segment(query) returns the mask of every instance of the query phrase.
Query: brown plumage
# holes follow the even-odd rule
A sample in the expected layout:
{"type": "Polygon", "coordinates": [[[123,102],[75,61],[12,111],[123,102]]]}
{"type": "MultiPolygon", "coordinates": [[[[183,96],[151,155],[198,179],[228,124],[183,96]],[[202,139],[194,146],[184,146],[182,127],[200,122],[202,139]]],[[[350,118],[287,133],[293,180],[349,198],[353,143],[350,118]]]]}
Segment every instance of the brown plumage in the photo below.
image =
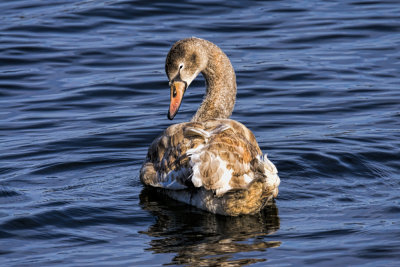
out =
{"type": "Polygon", "coordinates": [[[171,125],[151,144],[145,161],[140,172],[140,179],[144,185],[159,188],[159,192],[166,194],[175,199],[214,213],[232,216],[255,213],[264,207],[265,203],[277,195],[280,181],[275,166],[262,153],[252,132],[239,122],[228,119],[233,110],[236,94],[236,77],[232,66],[227,56],[215,45],[208,41],[197,38],[187,38],[174,44],[167,56],[165,69],[171,85],[171,103],[168,116],[171,120],[177,114],[184,92],[197,75],[201,72],[205,78],[207,87],[206,94],[202,104],[190,122],[171,125]]]}

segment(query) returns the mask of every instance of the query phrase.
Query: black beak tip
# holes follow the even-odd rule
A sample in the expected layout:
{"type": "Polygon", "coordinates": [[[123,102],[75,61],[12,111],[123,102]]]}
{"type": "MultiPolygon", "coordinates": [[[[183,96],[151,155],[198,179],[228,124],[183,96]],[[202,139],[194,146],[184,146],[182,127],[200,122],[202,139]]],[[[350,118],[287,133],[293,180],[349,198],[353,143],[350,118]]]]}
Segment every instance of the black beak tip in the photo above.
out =
{"type": "Polygon", "coordinates": [[[172,115],[172,117],[169,111],[168,112],[167,116],[169,120],[173,120],[173,119],[175,116],[175,114],[172,115]]]}

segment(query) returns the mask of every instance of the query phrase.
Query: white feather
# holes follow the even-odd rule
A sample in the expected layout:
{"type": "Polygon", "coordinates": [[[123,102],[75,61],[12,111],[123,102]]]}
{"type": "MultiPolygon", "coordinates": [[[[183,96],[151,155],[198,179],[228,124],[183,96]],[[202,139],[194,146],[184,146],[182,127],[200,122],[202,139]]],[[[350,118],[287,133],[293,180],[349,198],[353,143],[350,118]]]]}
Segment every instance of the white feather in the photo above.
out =
{"type": "Polygon", "coordinates": [[[260,161],[261,159],[264,165],[264,173],[266,176],[266,182],[268,186],[273,187],[278,187],[280,183],[280,179],[278,175],[278,172],[274,164],[267,158],[267,153],[260,158],[259,159],[260,161]]]}
{"type": "Polygon", "coordinates": [[[247,184],[248,184],[252,181],[254,177],[251,176],[247,174],[244,174],[243,176],[246,183],[247,184]]]}
{"type": "Polygon", "coordinates": [[[219,179],[218,186],[219,184],[219,188],[216,191],[217,196],[219,196],[230,190],[232,188],[229,183],[232,177],[232,174],[233,170],[227,168],[227,163],[218,156],[213,159],[219,162],[219,168],[223,170],[223,174],[222,175],[219,179]]]}
{"type": "Polygon", "coordinates": [[[199,145],[198,147],[191,149],[188,150],[187,153],[190,157],[190,164],[192,168],[192,174],[193,172],[192,179],[192,183],[193,183],[195,187],[199,187],[203,186],[201,177],[200,172],[201,158],[200,160],[201,151],[204,147],[204,145],[199,145]]]}

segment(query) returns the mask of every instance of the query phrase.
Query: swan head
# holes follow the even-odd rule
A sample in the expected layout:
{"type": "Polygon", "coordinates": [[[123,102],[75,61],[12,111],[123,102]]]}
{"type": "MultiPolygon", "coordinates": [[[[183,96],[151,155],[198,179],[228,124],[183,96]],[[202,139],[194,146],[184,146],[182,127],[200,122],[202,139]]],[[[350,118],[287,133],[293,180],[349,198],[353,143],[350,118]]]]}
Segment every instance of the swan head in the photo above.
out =
{"type": "Polygon", "coordinates": [[[168,117],[171,121],[178,112],[184,94],[191,83],[198,75],[202,71],[206,68],[208,60],[208,56],[202,43],[207,41],[197,38],[188,38],[179,41],[174,44],[167,55],[165,66],[166,73],[169,80],[170,92],[170,105],[168,113],[168,117]]]}

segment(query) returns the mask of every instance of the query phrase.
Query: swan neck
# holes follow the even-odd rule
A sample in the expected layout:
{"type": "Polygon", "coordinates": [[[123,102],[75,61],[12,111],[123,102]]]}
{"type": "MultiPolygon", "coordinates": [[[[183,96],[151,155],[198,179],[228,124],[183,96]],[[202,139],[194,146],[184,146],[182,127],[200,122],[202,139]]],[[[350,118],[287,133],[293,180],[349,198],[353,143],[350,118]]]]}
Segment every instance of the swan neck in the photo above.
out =
{"type": "Polygon", "coordinates": [[[207,65],[201,72],[206,82],[206,91],[204,99],[201,105],[192,119],[192,121],[204,121],[212,119],[225,119],[230,117],[234,108],[237,88],[236,81],[236,75],[229,59],[223,51],[212,43],[207,49],[208,61],[207,65]]]}

